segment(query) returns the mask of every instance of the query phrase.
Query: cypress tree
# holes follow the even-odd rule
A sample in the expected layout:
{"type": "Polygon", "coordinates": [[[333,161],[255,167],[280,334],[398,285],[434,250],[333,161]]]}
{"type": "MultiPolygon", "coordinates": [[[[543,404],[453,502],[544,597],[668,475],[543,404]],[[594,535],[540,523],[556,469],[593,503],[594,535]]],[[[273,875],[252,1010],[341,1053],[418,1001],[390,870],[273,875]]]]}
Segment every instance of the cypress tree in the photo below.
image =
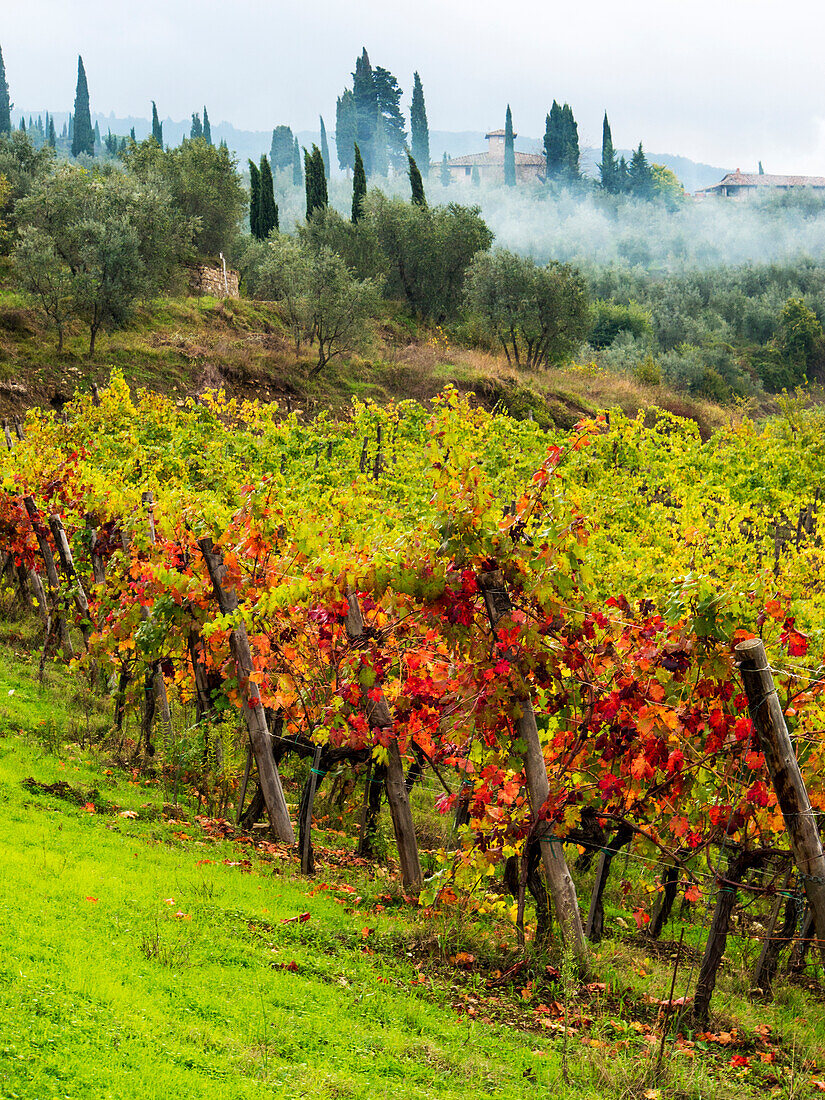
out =
{"type": "Polygon", "coordinates": [[[342,95],[338,97],[336,105],[336,130],[335,137],[338,163],[342,171],[348,171],[354,167],[354,147],[357,141],[357,116],[353,92],[346,88],[342,95]]]}
{"type": "Polygon", "coordinates": [[[2,52],[0,48],[0,134],[6,133],[10,133],[12,128],[11,117],[11,111],[12,105],[10,99],[5,67],[2,52]]]}
{"type": "Polygon", "coordinates": [[[101,135],[99,127],[99,124],[96,120],[94,128],[94,140],[96,146],[100,146],[101,142],[101,135]]]}
{"type": "Polygon", "coordinates": [[[634,152],[629,166],[627,175],[628,189],[635,195],[641,198],[647,198],[651,196],[653,183],[651,170],[643,149],[641,141],[638,147],[634,152]]]}
{"type": "Polygon", "coordinates": [[[444,151],[441,164],[440,175],[440,182],[443,187],[448,187],[451,182],[451,174],[448,163],[448,159],[446,151],[444,151]]]}
{"type": "Polygon", "coordinates": [[[250,184],[250,211],[249,215],[250,227],[250,232],[253,238],[260,240],[264,236],[261,232],[261,179],[259,170],[253,161],[249,158],[250,184]]]}
{"type": "Polygon", "coordinates": [[[135,129],[133,125],[130,129],[130,140],[134,143],[136,143],[136,138],[135,129]]]}
{"type": "Polygon", "coordinates": [[[375,137],[380,111],[372,69],[367,51],[363,48],[361,56],[357,59],[355,71],[353,75],[353,93],[356,111],[357,138],[364,162],[365,169],[368,175],[372,175],[375,170],[375,137]]]}
{"type": "Polygon", "coordinates": [[[572,110],[566,103],[562,109],[561,123],[563,150],[563,173],[570,182],[580,180],[580,151],[578,129],[572,110]]]}
{"type": "Polygon", "coordinates": [[[270,153],[270,159],[272,170],[278,170],[289,169],[293,163],[293,150],[294,138],[290,126],[280,125],[273,129],[270,153]]]}
{"type": "Polygon", "coordinates": [[[203,138],[204,135],[202,122],[198,113],[193,113],[191,117],[190,139],[196,139],[203,138]]]}
{"type": "Polygon", "coordinates": [[[415,160],[412,155],[408,154],[408,171],[411,188],[411,203],[421,206],[426,206],[426,200],[422,177],[415,160]]]}
{"type": "Polygon", "coordinates": [[[401,171],[406,165],[408,143],[405,122],[400,107],[402,91],[395,76],[389,70],[377,65],[373,71],[373,81],[380,114],[382,118],[387,158],[390,166],[395,171],[401,171]]]}
{"type": "Polygon", "coordinates": [[[603,122],[602,158],[599,167],[601,187],[608,193],[616,193],[619,188],[619,168],[612,140],[612,135],[606,111],[603,122]]]}
{"type": "Polygon", "coordinates": [[[301,164],[300,150],[297,138],[294,138],[293,146],[292,165],[293,185],[297,187],[302,187],[304,180],[301,164]]]}
{"type": "Polygon", "coordinates": [[[47,136],[47,141],[53,150],[56,148],[56,136],[54,120],[50,115],[49,120],[47,136]]]}
{"type": "Polygon", "coordinates": [[[162,123],[160,122],[155,101],[152,101],[152,136],[159,146],[163,149],[163,138],[162,123]]]}
{"type": "Polygon", "coordinates": [[[758,174],[763,176],[764,172],[763,166],[761,160],[759,160],[758,163],[758,174]]]}
{"type": "Polygon", "coordinates": [[[68,138],[71,143],[74,139],[74,117],[70,112],[68,120],[68,138]]]}
{"type": "Polygon", "coordinates": [[[504,183],[508,186],[515,186],[516,182],[516,172],[515,161],[514,138],[511,109],[508,103],[506,114],[505,126],[504,161],[504,183]]]}
{"type": "Polygon", "coordinates": [[[544,140],[544,149],[547,180],[557,179],[561,173],[564,156],[562,109],[555,98],[550,112],[546,117],[546,126],[544,140]]]}
{"type": "Polygon", "coordinates": [[[330,160],[330,156],[326,130],[323,118],[324,117],[320,116],[320,129],[321,151],[324,165],[325,177],[329,182],[331,169],[330,160]]]}
{"type": "Polygon", "coordinates": [[[26,125],[25,116],[21,116],[20,125],[19,130],[24,133],[26,132],[26,125]]]}
{"type": "Polygon", "coordinates": [[[351,219],[353,224],[357,224],[362,214],[362,205],[367,193],[366,175],[364,165],[359,146],[355,142],[354,147],[353,190],[351,219]]]}
{"type": "Polygon", "coordinates": [[[629,173],[628,165],[625,157],[621,155],[616,172],[616,193],[623,193],[628,191],[630,186],[629,173]]]}
{"type": "Polygon", "coordinates": [[[419,74],[415,72],[410,116],[411,130],[411,147],[412,155],[417,165],[422,166],[424,175],[429,174],[430,154],[429,129],[422,83],[419,74]]]}
{"type": "Polygon", "coordinates": [[[274,230],[278,228],[278,214],[274,196],[274,183],[270,163],[264,154],[260,162],[260,221],[261,239],[265,239],[274,230]]]}
{"type": "Polygon", "coordinates": [[[323,160],[320,149],[314,143],[311,153],[304,150],[305,178],[306,204],[306,217],[308,221],[313,212],[328,205],[328,199],[323,160]]]}
{"type": "Polygon", "coordinates": [[[72,155],[76,157],[82,153],[94,156],[94,132],[92,127],[87,79],[82,57],[78,56],[78,72],[73,121],[72,144],[72,155]]]}
{"type": "Polygon", "coordinates": [[[203,113],[203,120],[202,135],[207,144],[212,145],[211,127],[206,106],[204,104],[203,113]]]}

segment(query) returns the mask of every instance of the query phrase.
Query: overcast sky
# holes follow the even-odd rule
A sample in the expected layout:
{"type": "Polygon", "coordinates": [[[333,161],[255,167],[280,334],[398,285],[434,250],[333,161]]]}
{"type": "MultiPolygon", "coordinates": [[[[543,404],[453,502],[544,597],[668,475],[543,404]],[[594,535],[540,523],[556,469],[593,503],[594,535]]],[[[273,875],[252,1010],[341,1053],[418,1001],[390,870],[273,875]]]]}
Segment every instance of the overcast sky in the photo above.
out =
{"type": "Polygon", "coordinates": [[[602,111],[607,107],[617,147],[629,147],[642,140],[648,150],[748,170],[761,158],[766,171],[825,174],[825,89],[820,60],[825,22],[825,8],[819,0],[567,0],[421,0],[381,3],[371,0],[0,0],[0,39],[13,101],[26,111],[71,109],[78,53],[83,53],[94,111],[147,117],[156,98],[162,117],[183,118],[206,102],[213,123],[225,120],[243,129],[268,129],[282,121],[298,129],[316,129],[319,112],[334,127],[335,99],[349,79],[356,55],[365,44],[373,62],[389,68],[398,78],[408,110],[413,70],[421,73],[431,129],[480,130],[503,124],[505,105],[511,103],[517,131],[539,137],[553,98],[571,103],[584,144],[600,144],[602,111]]]}

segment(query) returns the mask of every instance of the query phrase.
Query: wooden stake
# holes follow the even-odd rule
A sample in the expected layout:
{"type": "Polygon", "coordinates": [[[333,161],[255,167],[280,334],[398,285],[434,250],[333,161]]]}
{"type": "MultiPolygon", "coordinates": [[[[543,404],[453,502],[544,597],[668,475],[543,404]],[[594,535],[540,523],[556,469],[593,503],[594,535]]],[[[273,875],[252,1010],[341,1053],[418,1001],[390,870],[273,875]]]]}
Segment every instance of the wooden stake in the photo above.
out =
{"type": "MultiPolygon", "coordinates": [[[[541,840],[542,858],[559,925],[566,944],[584,970],[588,966],[588,951],[581,919],[575,887],[563,853],[561,840],[551,833],[541,840]]],[[[517,722],[519,737],[525,744],[524,764],[530,803],[534,819],[538,822],[540,813],[549,796],[549,782],[532,702],[529,696],[518,701],[521,714],[517,722]]],[[[478,573],[479,587],[483,595],[491,627],[494,633],[502,619],[512,616],[512,603],[500,570],[478,573]]],[[[505,656],[512,664],[517,663],[514,654],[508,652],[505,656]]]]}
{"type": "MultiPolygon", "coordinates": [[[[279,775],[272,752],[272,745],[265,712],[257,685],[251,678],[253,663],[245,623],[241,618],[230,634],[230,646],[235,663],[241,694],[243,711],[249,733],[258,771],[260,785],[273,833],[278,839],[291,845],[295,843],[295,836],[279,775]]],[[[238,610],[238,599],[234,588],[224,587],[226,568],[222,553],[215,550],[212,538],[205,538],[198,541],[213,587],[216,600],[222,614],[229,615],[238,610]]]]}
{"type": "Polygon", "coordinates": [[[301,874],[308,875],[314,873],[314,861],[312,855],[311,830],[313,809],[321,760],[322,746],[317,744],[313,757],[300,827],[301,851],[301,874]]]}
{"type": "Polygon", "coordinates": [[[750,713],[755,726],[788,833],[793,856],[804,886],[825,960],[825,856],[813,811],[787,728],[762,639],[749,639],[736,645],[740,671],[748,699],[750,713]]]}
{"type": "Polygon", "coordinates": [[[59,607],[60,595],[60,583],[54,559],[39,512],[31,495],[23,498],[26,510],[31,520],[33,529],[44,565],[51,596],[54,606],[56,625],[62,648],[67,659],[72,660],[75,655],[65,618],[59,607]]]}
{"type": "Polygon", "coordinates": [[[91,634],[91,622],[90,611],[87,597],[75,567],[71,550],[62,521],[58,515],[52,513],[47,520],[60,558],[62,572],[71,586],[73,600],[80,619],[80,628],[87,651],[91,634]]]}
{"type": "Polygon", "coordinates": [[[792,932],[796,922],[796,911],[795,898],[786,896],[792,872],[792,866],[789,862],[784,879],[782,890],[777,896],[774,902],[759,957],[754,970],[753,986],[764,994],[769,994],[775,973],[782,944],[792,932]],[[786,903],[786,915],[781,938],[774,937],[783,901],[786,903]]]}

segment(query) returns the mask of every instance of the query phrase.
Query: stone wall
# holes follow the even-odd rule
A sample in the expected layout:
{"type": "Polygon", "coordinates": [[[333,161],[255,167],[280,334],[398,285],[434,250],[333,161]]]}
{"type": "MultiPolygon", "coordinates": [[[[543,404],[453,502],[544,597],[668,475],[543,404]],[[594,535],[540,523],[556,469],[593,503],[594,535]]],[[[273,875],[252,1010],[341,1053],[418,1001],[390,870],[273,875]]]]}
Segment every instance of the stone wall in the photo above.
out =
{"type": "Polygon", "coordinates": [[[201,263],[190,265],[189,270],[189,286],[190,294],[197,296],[209,296],[219,298],[239,298],[239,276],[237,272],[227,268],[226,273],[226,284],[224,280],[223,267],[201,263]]]}

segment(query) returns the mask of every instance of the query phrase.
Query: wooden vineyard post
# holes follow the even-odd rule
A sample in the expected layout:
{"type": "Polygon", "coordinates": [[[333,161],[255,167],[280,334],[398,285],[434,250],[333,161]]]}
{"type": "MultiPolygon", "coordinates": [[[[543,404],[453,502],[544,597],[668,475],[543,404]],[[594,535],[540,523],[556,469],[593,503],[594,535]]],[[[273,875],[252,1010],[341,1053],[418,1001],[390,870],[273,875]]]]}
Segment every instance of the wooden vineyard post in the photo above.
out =
{"type": "MultiPolygon", "coordinates": [[[[581,919],[575,887],[563,853],[561,839],[551,834],[541,840],[542,859],[560,928],[566,944],[582,967],[587,968],[588,951],[581,919]]],[[[520,739],[526,744],[524,763],[530,803],[534,819],[538,821],[540,812],[549,795],[549,782],[531,698],[527,695],[518,701],[521,712],[517,725],[520,739]]],[[[479,587],[483,595],[490,624],[494,635],[501,620],[511,616],[513,607],[500,570],[478,573],[479,587]]],[[[515,656],[511,653],[506,656],[511,663],[515,663],[515,656]]]]}
{"type": "Polygon", "coordinates": [[[45,531],[38,510],[32,497],[27,496],[23,498],[26,510],[31,520],[33,529],[44,565],[54,608],[57,630],[64,653],[69,660],[73,659],[75,655],[65,618],[59,606],[60,596],[60,582],[51,548],[45,535],[45,531]]]}
{"type": "MultiPolygon", "coordinates": [[[[172,720],[166,685],[160,661],[156,659],[146,669],[146,682],[147,686],[146,699],[145,736],[148,749],[152,721],[155,708],[159,708],[167,739],[171,741],[173,734],[172,720]]],[[[153,546],[155,542],[155,528],[153,510],[154,499],[152,492],[143,492],[142,501],[146,510],[149,541],[153,546]]],[[[149,609],[141,605],[141,617],[145,621],[151,618],[149,609]]]]}
{"type": "Polygon", "coordinates": [[[76,570],[71,550],[62,521],[58,515],[52,513],[48,520],[49,527],[57,549],[63,573],[72,587],[72,595],[80,620],[80,628],[87,651],[91,632],[91,623],[89,606],[86,594],[76,570]]]}
{"type": "MultiPolygon", "coordinates": [[[[273,756],[271,738],[258,686],[250,677],[253,670],[253,662],[245,624],[242,618],[230,633],[230,646],[236,667],[244,714],[258,771],[259,781],[272,831],[276,838],[291,845],[295,843],[295,836],[277,767],[273,756]]],[[[239,608],[235,589],[223,587],[226,569],[222,553],[215,550],[212,539],[207,537],[198,541],[221,613],[225,615],[233,614],[239,608]]]]}
{"type": "Polygon", "coordinates": [[[309,875],[314,873],[314,863],[311,838],[312,815],[319,776],[326,774],[326,769],[321,769],[322,745],[316,745],[311,765],[310,774],[301,809],[299,832],[299,837],[301,852],[301,874],[309,875]]]}
{"type": "MultiPolygon", "coordinates": [[[[423,880],[416,838],[400,752],[396,738],[392,736],[389,744],[385,788],[390,809],[401,868],[403,885],[412,890],[419,890],[423,880]]],[[[356,646],[363,643],[364,625],[357,594],[350,588],[347,592],[348,613],[346,620],[346,631],[351,643],[356,646]]],[[[393,721],[383,692],[377,700],[369,699],[366,703],[366,714],[371,729],[391,729],[393,721]]]]}
{"type": "Polygon", "coordinates": [[[825,855],[813,811],[790,738],[762,640],[755,638],[741,642],[736,647],[740,671],[748,700],[751,717],[755,726],[788,833],[792,853],[806,892],[820,946],[825,955],[825,855]]]}

